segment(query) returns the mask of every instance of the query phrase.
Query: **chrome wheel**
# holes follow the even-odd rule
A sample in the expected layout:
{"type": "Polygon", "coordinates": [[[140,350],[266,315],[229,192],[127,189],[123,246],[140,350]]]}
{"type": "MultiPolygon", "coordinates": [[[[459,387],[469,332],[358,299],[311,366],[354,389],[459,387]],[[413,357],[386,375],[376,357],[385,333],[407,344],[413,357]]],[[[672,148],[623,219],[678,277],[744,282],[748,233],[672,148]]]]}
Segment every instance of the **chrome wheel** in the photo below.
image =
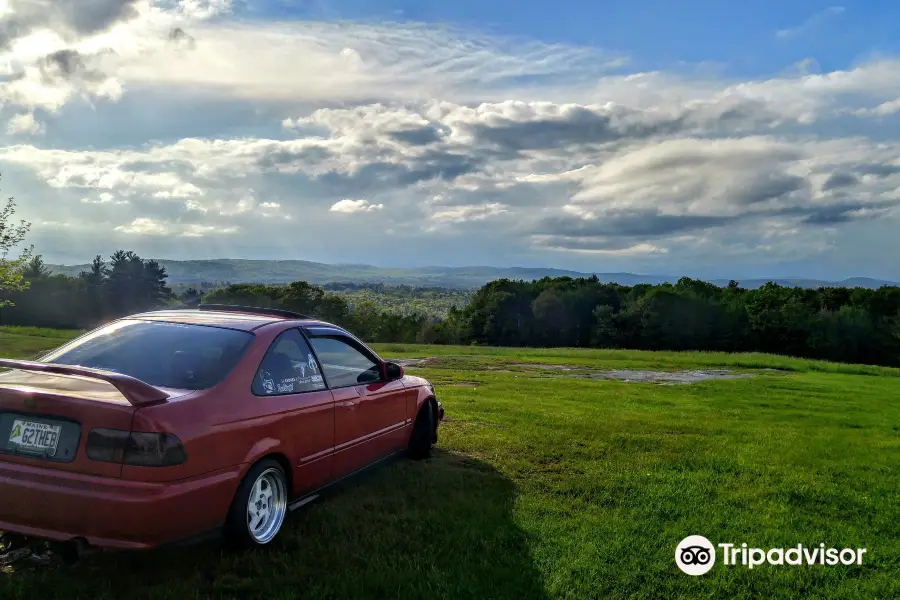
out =
{"type": "Polygon", "coordinates": [[[270,542],[280,530],[287,512],[287,492],[285,480],[281,472],[274,468],[269,468],[258,476],[251,489],[247,504],[247,525],[249,533],[252,539],[259,544],[264,544],[270,542]]]}

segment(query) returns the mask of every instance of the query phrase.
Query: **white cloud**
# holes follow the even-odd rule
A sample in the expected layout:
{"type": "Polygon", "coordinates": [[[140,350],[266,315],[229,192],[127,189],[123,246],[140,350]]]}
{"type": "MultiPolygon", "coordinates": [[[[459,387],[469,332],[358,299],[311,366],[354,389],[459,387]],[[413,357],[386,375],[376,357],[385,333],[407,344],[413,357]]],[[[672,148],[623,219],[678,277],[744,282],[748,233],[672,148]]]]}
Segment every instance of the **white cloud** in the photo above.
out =
{"type": "Polygon", "coordinates": [[[161,60],[176,60],[186,46],[176,43],[175,30],[186,36],[182,27],[191,27],[230,11],[230,0],[9,0],[7,12],[0,17],[0,64],[6,64],[6,81],[0,84],[0,105],[9,104],[29,109],[38,108],[54,113],[75,99],[90,103],[120,100],[125,88],[121,66],[156,55],[161,60]]]}
{"type": "Polygon", "coordinates": [[[885,102],[871,109],[859,109],[854,113],[861,116],[884,117],[900,114],[900,98],[885,102]]]}
{"type": "Polygon", "coordinates": [[[659,247],[648,243],[641,243],[626,247],[610,249],[598,248],[573,248],[561,246],[546,245],[548,242],[552,243],[552,238],[545,239],[538,236],[535,241],[539,244],[545,244],[548,250],[568,252],[573,252],[579,254],[617,256],[630,256],[643,255],[668,254],[668,249],[659,247]]]}
{"type": "Polygon", "coordinates": [[[129,201],[125,199],[117,199],[114,195],[107,192],[104,192],[97,195],[96,198],[86,197],[81,199],[81,202],[85,204],[104,204],[125,205],[129,204],[129,201]]]}
{"type": "Polygon", "coordinates": [[[385,205],[381,204],[372,204],[365,200],[358,200],[344,199],[333,204],[329,210],[332,212],[349,213],[366,212],[370,212],[383,209],[385,205]]]}
{"type": "Polygon", "coordinates": [[[156,52],[114,60],[122,79],[157,86],[188,86],[248,99],[288,99],[298,101],[365,100],[377,89],[380,97],[398,100],[426,99],[437,96],[452,99],[503,95],[517,78],[555,79],[559,73],[579,72],[591,77],[622,66],[621,57],[593,49],[499,39],[449,28],[411,24],[356,24],[303,21],[291,23],[237,23],[196,24],[190,29],[197,43],[189,53],[170,46],[156,52]]]}
{"type": "Polygon", "coordinates": [[[87,100],[120,100],[122,93],[122,87],[116,79],[100,75],[96,80],[49,80],[41,69],[34,67],[27,67],[23,72],[0,87],[0,105],[9,104],[28,109],[40,108],[52,112],[57,111],[68,103],[72,98],[77,97],[87,100]]]}
{"type": "Polygon", "coordinates": [[[226,227],[219,227],[207,225],[194,224],[190,224],[181,228],[181,236],[188,237],[204,237],[211,234],[228,235],[235,233],[240,229],[236,226],[226,227]]]}
{"type": "Polygon", "coordinates": [[[166,236],[203,237],[213,234],[226,235],[235,233],[239,231],[238,226],[224,227],[219,227],[211,225],[205,225],[194,223],[182,224],[143,218],[135,218],[130,224],[117,226],[114,230],[121,233],[139,236],[166,236]]]}
{"type": "Polygon", "coordinates": [[[157,235],[161,236],[170,233],[171,229],[164,224],[148,218],[135,218],[129,225],[122,225],[115,227],[115,231],[129,234],[140,235],[157,235]]]}
{"type": "Polygon", "coordinates": [[[492,203],[483,205],[461,206],[435,211],[430,216],[430,220],[440,223],[444,222],[457,223],[468,221],[479,221],[504,213],[508,212],[508,206],[500,203],[492,203]]]}
{"type": "Polygon", "coordinates": [[[178,12],[190,18],[203,20],[229,13],[232,8],[232,4],[231,0],[182,0],[178,3],[177,10],[178,12]]]}
{"type": "Polygon", "coordinates": [[[7,126],[7,133],[10,135],[32,135],[41,134],[45,132],[44,124],[36,120],[33,113],[21,113],[15,115],[9,119],[7,126]]]}
{"type": "Polygon", "coordinates": [[[775,34],[776,38],[783,40],[793,39],[803,35],[809,34],[822,27],[831,20],[839,16],[845,12],[845,8],[841,6],[830,6],[810,17],[802,23],[794,27],[777,30],[775,34]]]}
{"type": "MultiPolygon", "coordinates": [[[[775,222],[792,232],[833,226],[855,220],[896,214],[900,198],[900,167],[895,166],[900,153],[900,144],[867,147],[864,139],[801,142],[771,137],[751,137],[710,140],[682,138],[646,143],[617,153],[599,165],[580,171],[581,180],[563,209],[540,220],[534,229],[538,243],[552,247],[568,247],[576,251],[613,250],[694,232],[713,231],[734,232],[746,227],[758,237],[761,249],[767,249],[766,234],[775,222]]],[[[794,239],[806,242],[801,234],[794,239]]]]}
{"type": "Polygon", "coordinates": [[[224,216],[241,215],[251,212],[257,207],[258,203],[256,199],[253,195],[253,190],[248,190],[249,193],[243,196],[236,202],[220,208],[219,214],[224,216]]]}

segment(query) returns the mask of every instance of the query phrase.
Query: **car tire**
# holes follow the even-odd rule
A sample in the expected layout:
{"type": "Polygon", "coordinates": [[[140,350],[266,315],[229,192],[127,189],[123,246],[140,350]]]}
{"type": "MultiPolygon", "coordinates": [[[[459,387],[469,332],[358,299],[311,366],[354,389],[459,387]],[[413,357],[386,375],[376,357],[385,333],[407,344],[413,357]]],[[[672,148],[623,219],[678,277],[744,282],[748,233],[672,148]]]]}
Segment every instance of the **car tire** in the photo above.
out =
{"type": "Polygon", "coordinates": [[[430,457],[433,444],[434,430],[434,415],[432,401],[426,401],[420,409],[417,418],[415,422],[408,449],[409,456],[415,460],[419,460],[426,459],[430,457]]]}
{"type": "Polygon", "coordinates": [[[272,459],[264,459],[251,467],[238,489],[229,511],[225,527],[226,538],[230,545],[239,549],[250,549],[268,545],[274,540],[280,531],[288,511],[289,484],[283,468],[278,462],[272,459]]]}

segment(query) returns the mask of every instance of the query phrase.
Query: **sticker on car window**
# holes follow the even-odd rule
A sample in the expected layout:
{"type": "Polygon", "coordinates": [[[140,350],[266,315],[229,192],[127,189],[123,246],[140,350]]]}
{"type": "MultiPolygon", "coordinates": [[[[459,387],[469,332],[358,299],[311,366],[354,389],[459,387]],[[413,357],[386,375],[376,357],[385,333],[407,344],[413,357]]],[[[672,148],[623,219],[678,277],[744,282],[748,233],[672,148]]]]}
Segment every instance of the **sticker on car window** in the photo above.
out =
{"type": "Polygon", "coordinates": [[[301,378],[305,378],[306,368],[306,363],[300,362],[294,364],[295,369],[300,371],[301,378]]]}
{"type": "Polygon", "coordinates": [[[267,371],[260,370],[259,375],[262,383],[263,391],[267,394],[274,394],[276,387],[275,382],[270,373],[267,371]]]}
{"type": "Polygon", "coordinates": [[[312,390],[324,389],[325,385],[321,375],[315,375],[299,377],[291,377],[283,378],[277,381],[273,380],[269,374],[265,372],[261,372],[262,378],[263,389],[266,394],[282,394],[299,393],[312,390]]]}

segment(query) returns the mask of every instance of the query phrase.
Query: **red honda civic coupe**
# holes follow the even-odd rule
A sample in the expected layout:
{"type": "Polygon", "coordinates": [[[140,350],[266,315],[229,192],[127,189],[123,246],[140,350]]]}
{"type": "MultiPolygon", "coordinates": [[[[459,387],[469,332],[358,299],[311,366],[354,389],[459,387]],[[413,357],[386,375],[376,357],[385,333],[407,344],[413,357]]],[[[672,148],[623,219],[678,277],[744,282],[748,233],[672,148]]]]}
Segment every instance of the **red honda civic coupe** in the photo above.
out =
{"type": "Polygon", "coordinates": [[[278,535],[288,511],[309,502],[323,488],[395,454],[406,451],[415,459],[429,456],[444,410],[428,380],[404,374],[402,366],[382,359],[363,342],[337,326],[287,311],[202,304],[198,309],[154,311],[117,320],[84,335],[34,361],[0,360],[0,367],[12,369],[0,374],[0,530],[46,539],[120,549],[146,549],[222,528],[231,540],[247,548],[268,544],[278,535]]]}

